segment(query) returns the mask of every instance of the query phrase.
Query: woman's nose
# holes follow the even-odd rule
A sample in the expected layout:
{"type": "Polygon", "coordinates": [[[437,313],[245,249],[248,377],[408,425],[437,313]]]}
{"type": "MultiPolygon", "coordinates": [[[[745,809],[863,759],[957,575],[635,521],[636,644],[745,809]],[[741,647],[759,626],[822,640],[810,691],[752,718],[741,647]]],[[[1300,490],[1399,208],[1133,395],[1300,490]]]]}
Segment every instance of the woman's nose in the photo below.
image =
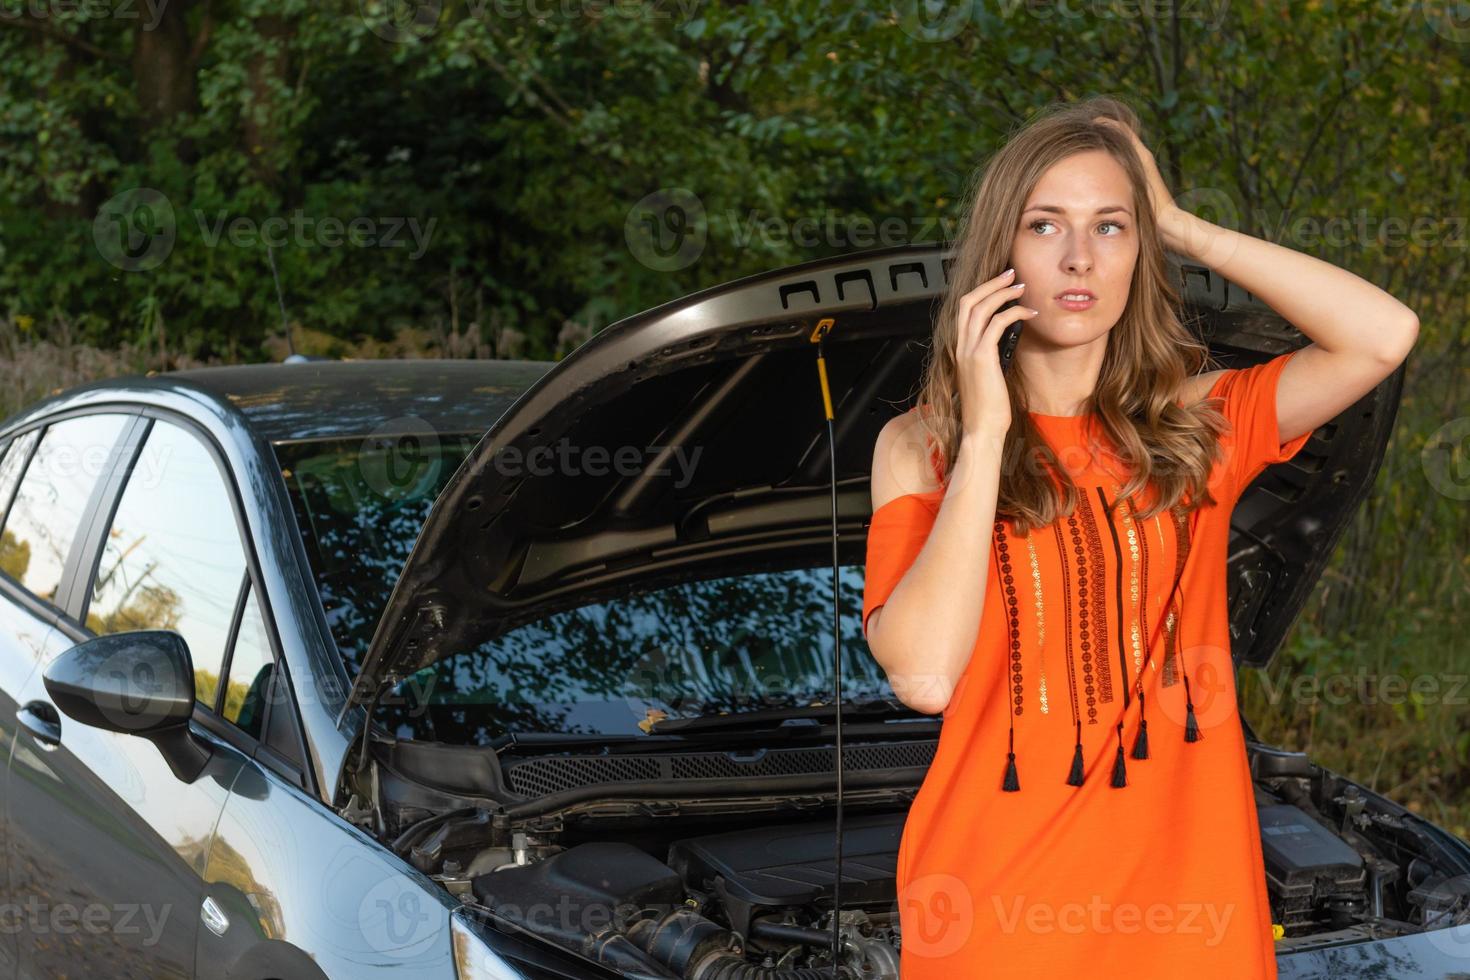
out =
{"type": "Polygon", "coordinates": [[[1064,268],[1070,274],[1075,275],[1090,272],[1093,264],[1092,257],[1085,247],[1079,247],[1070,248],[1064,259],[1064,268]]]}

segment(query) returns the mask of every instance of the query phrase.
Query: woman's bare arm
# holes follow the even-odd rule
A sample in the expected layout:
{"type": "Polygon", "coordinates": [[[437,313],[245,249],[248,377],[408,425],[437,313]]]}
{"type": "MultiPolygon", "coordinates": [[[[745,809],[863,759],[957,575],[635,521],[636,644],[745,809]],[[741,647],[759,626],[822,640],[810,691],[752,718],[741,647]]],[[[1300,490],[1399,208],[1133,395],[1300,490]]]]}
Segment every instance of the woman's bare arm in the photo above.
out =
{"type": "Polygon", "coordinates": [[[1417,340],[1419,325],[1416,314],[1394,297],[1351,272],[1304,253],[1214,225],[1174,206],[1159,218],[1171,248],[1204,263],[1264,301],[1313,341],[1296,352],[1281,372],[1277,392],[1278,437],[1283,444],[1330,421],[1378,385],[1404,361],[1417,340]]]}
{"type": "MultiPolygon", "coordinates": [[[[975,433],[963,436],[948,486],[925,544],[909,569],[868,621],[868,644],[898,697],[905,704],[925,713],[938,714],[946,708],[974,649],[983,612],[999,480],[1004,433],[975,433]]],[[[911,413],[889,421],[875,443],[871,488],[874,510],[902,494],[939,489],[929,465],[923,424],[911,413]]]]}
{"type": "MultiPolygon", "coordinates": [[[[1210,223],[1176,206],[1151,152],[1137,135],[1115,120],[1101,119],[1103,123],[1118,129],[1130,140],[1144,168],[1159,229],[1167,249],[1200,262],[1263,301],[1313,341],[1293,355],[1281,372],[1277,388],[1278,437],[1283,444],[1328,422],[1373,389],[1406,359],[1418,338],[1419,322],[1416,313],[1385,291],[1349,271],[1293,249],[1210,223]]],[[[1203,377],[1190,386],[1188,403],[1204,396],[1213,377],[1203,377]]]]}

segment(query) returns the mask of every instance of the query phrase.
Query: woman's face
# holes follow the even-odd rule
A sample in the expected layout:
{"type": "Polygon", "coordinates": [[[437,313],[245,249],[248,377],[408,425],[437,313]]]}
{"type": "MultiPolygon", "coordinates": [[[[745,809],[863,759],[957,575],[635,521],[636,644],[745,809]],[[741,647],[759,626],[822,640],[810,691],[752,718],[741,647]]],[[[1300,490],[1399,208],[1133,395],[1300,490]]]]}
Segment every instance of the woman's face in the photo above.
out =
{"type": "Polygon", "coordinates": [[[1139,249],[1131,185],[1121,165],[1106,150],[1081,151],[1055,164],[1044,174],[1025,203],[1011,251],[1017,281],[1027,285],[1018,302],[1040,312],[1025,322],[1025,344],[1040,347],[1063,348],[1085,345],[1103,337],[1120,318],[1126,303],[1139,249]],[[1070,304],[1061,297],[1070,291],[1088,291],[1096,298],[1088,305],[1070,304]]]}

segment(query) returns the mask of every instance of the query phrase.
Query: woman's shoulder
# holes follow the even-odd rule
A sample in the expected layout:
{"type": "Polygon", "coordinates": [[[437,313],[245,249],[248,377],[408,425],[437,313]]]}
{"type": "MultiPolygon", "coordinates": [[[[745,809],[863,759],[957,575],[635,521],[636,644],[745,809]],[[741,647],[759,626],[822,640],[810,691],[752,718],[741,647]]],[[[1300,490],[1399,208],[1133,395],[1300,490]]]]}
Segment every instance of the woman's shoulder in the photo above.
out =
{"type": "Polygon", "coordinates": [[[891,498],[908,494],[929,494],[942,492],[944,488],[942,454],[937,435],[923,421],[919,408],[915,406],[889,420],[880,431],[875,444],[871,480],[871,490],[875,509],[891,498]]]}
{"type": "Polygon", "coordinates": [[[1190,407],[1211,395],[1216,386],[1227,373],[1229,369],[1222,368],[1202,373],[1188,377],[1180,387],[1176,403],[1184,407],[1190,407]]]}

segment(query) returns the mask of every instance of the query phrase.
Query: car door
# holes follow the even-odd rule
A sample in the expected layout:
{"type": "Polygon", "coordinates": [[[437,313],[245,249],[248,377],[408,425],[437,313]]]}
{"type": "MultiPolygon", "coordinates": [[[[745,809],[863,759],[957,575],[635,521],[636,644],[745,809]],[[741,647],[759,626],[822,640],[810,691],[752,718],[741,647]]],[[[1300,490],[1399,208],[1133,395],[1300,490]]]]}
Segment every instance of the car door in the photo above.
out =
{"type": "MultiPolygon", "coordinates": [[[[23,574],[21,554],[14,531],[0,531],[0,596],[0,736],[3,740],[6,768],[0,771],[0,803],[8,797],[8,760],[16,729],[18,697],[42,656],[55,614],[38,601],[29,601],[16,581],[23,574]]],[[[0,805],[0,907],[7,916],[0,929],[0,977],[14,977],[17,969],[18,932],[21,925],[18,906],[9,900],[8,869],[4,845],[7,835],[4,807],[0,805]]],[[[2,527],[20,478],[41,434],[40,426],[9,439],[0,458],[0,527],[2,527]]]]}
{"type": "MultiPolygon", "coordinates": [[[[19,976],[31,980],[68,976],[156,979],[192,976],[201,909],[203,872],[218,817],[242,761],[238,753],[216,750],[202,773],[188,784],[176,777],[154,744],[140,737],[105,731],[54,714],[55,731],[20,729],[8,777],[12,900],[39,906],[43,924],[19,932],[19,976]]],[[[199,718],[216,706],[228,638],[234,629],[246,560],[230,476],[204,434],[182,419],[138,418],[96,499],[75,558],[55,635],[21,697],[39,712],[51,706],[41,677],[48,661],[70,645],[95,635],[147,628],[175,629],[190,646],[195,673],[195,736],[208,744],[213,738],[199,718]]]]}
{"type": "MultiPolygon", "coordinates": [[[[29,693],[42,663],[59,648],[56,623],[61,617],[73,554],[120,436],[135,424],[135,416],[115,413],[59,414],[17,437],[19,451],[4,464],[7,504],[0,536],[0,590],[4,594],[0,623],[4,656],[0,668],[0,686],[5,689],[8,763],[28,729],[48,731],[54,726],[55,710],[29,693]]],[[[5,789],[6,874],[5,885],[6,934],[10,959],[9,975],[16,975],[22,948],[29,941],[56,941],[68,927],[69,907],[34,896],[29,902],[15,887],[17,868],[13,817],[17,787],[7,766],[5,789]]]]}
{"type": "MultiPolygon", "coordinates": [[[[254,977],[322,978],[331,958],[321,944],[322,932],[314,927],[326,897],[313,882],[327,879],[306,870],[344,845],[344,837],[333,815],[307,794],[305,752],[296,705],[267,608],[254,581],[248,575],[243,583],[215,719],[230,745],[247,755],[215,834],[205,875],[204,928],[199,931],[196,975],[202,980],[254,977]]],[[[352,976],[363,972],[361,964],[353,964],[352,976]]]]}

